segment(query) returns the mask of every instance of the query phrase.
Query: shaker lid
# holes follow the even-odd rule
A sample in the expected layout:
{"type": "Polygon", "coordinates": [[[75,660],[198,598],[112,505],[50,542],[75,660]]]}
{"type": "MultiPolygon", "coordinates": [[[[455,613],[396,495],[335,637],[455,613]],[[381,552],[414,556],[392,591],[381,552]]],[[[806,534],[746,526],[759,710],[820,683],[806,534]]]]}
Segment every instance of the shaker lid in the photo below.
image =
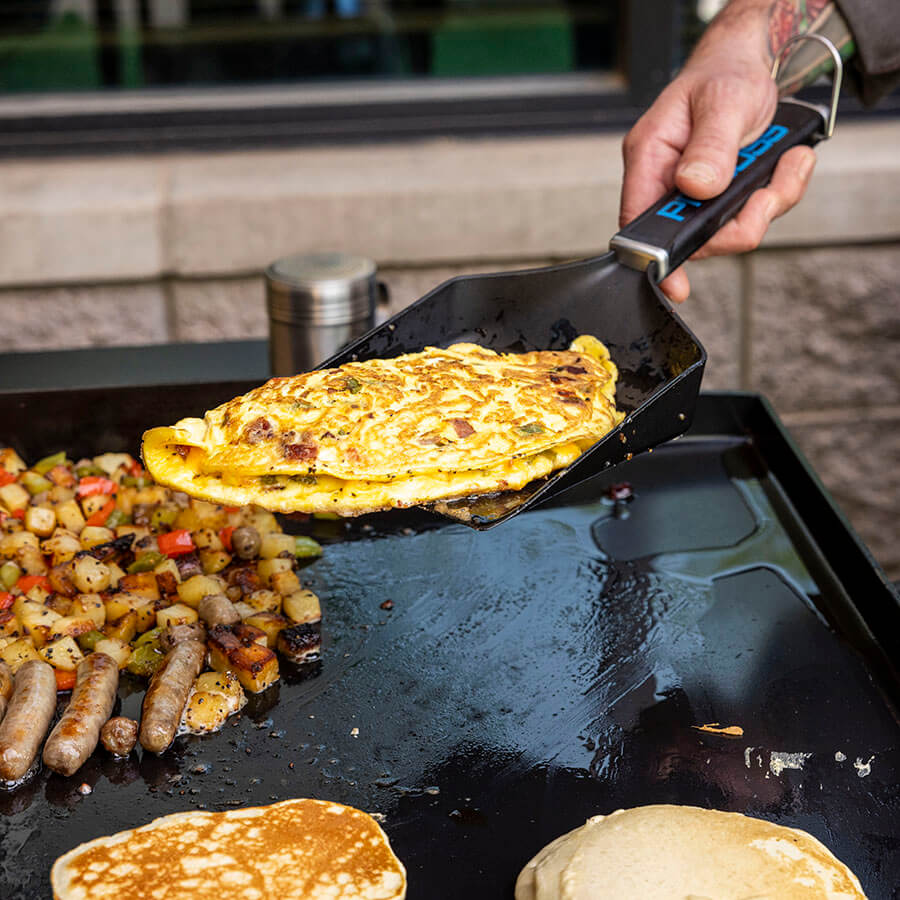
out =
{"type": "Polygon", "coordinates": [[[368,279],[375,273],[376,265],[371,259],[341,252],[319,252],[294,255],[277,260],[268,267],[266,274],[270,280],[281,281],[289,288],[320,286],[327,282],[345,283],[368,279]]]}

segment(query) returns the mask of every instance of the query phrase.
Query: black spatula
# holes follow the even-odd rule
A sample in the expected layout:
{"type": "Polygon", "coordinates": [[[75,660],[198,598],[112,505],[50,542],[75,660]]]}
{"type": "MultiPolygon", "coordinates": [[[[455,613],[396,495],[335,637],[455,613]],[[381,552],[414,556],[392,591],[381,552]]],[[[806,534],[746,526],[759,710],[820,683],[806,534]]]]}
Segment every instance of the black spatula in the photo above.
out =
{"type": "Polygon", "coordinates": [[[376,357],[387,357],[467,340],[498,351],[565,349],[578,334],[592,334],[606,344],[619,370],[617,406],[627,414],[622,424],[566,468],[517,492],[438,504],[434,510],[480,529],[488,528],[617,463],[681,434],[690,424],[707,356],[702,346],[674,312],[656,284],[704,244],[739,209],[753,191],[767,183],[781,154],[797,144],[813,145],[826,136],[828,115],[821,109],[799,101],[785,100],[779,104],[773,122],[759,139],[741,150],[732,184],[718,197],[701,203],[673,191],[613,237],[610,252],[600,257],[552,267],[452,278],[324,363],[323,367],[376,357]]]}

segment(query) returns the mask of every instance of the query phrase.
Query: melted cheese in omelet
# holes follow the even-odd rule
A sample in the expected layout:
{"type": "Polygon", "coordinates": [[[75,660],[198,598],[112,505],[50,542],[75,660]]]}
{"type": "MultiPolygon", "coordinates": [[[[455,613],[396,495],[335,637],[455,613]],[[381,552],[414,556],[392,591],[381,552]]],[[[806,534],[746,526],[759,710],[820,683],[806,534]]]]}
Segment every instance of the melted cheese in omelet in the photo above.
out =
{"type": "Polygon", "coordinates": [[[346,515],[514,489],[568,465],[622,420],[614,402],[616,370],[605,347],[595,337],[581,336],[565,351],[536,351],[520,354],[500,354],[469,343],[386,359],[367,360],[287,378],[277,378],[208,412],[203,419],[184,419],[171,428],[154,428],[144,435],[143,456],[150,474],[159,482],[201,498],[229,505],[253,503],[277,512],[333,512],[346,515]]]}

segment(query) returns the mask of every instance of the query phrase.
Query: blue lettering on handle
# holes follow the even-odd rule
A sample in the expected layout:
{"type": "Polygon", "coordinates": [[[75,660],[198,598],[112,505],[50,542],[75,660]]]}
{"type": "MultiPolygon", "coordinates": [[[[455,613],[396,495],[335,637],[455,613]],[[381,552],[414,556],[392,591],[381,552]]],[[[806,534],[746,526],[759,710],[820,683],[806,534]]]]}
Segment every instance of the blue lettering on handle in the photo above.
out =
{"type": "Polygon", "coordinates": [[[673,199],[666,203],[656,214],[679,222],[684,221],[685,216],[681,214],[687,206],[700,207],[703,202],[679,194],[673,199]]]}
{"type": "MultiPolygon", "coordinates": [[[[749,167],[753,162],[761,157],[789,133],[789,129],[780,125],[772,124],[762,136],[752,143],[739,150],[737,164],[734,171],[735,176],[749,167]]],[[[682,223],[685,219],[684,212],[688,206],[696,208],[702,207],[702,202],[679,194],[674,199],[667,201],[655,214],[682,223]]]]}

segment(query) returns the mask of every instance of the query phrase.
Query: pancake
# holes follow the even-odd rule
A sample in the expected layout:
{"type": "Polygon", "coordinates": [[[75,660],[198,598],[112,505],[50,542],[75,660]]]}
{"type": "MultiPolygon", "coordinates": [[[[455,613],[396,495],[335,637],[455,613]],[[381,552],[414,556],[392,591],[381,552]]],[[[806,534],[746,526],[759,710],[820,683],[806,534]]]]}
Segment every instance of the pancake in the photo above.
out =
{"type": "Polygon", "coordinates": [[[171,427],[152,428],[144,435],[142,453],[150,474],[159,482],[205,500],[230,505],[255,504],[276,512],[326,512],[349,515],[517,489],[568,465],[624,418],[615,408],[616,368],[606,348],[595,337],[581,336],[566,350],[500,354],[474,344],[457,344],[387,359],[372,359],[286,378],[277,378],[196,418],[183,419],[171,427]]]}
{"type": "Polygon", "coordinates": [[[525,866],[516,881],[515,900],[595,900],[633,898],[648,900],[860,900],[866,898],[855,875],[815,838],[801,830],[789,828],[739,814],[686,806],[650,805],[592,817],[584,825],[552,841],[525,866]]]}
{"type": "Polygon", "coordinates": [[[159,818],[144,826],[82,844],[58,859],[50,872],[54,900],[109,900],[138,896],[147,900],[239,900],[403,900],[406,895],[406,874],[378,823],[365,812],[338,803],[309,799],[294,799],[268,806],[221,812],[183,812],[159,818]]]}

